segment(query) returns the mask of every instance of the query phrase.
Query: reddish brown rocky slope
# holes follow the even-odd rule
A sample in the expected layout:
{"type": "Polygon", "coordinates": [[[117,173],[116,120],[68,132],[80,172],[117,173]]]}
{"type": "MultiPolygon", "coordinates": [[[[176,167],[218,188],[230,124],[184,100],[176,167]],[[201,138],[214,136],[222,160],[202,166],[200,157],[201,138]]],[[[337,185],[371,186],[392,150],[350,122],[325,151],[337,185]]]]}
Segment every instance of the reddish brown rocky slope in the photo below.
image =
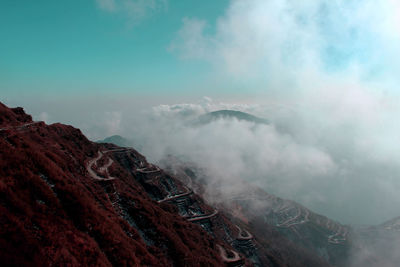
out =
{"type": "Polygon", "coordinates": [[[0,262],[7,266],[146,266],[306,266],[324,266],[324,262],[305,253],[291,245],[278,251],[260,250],[260,244],[268,241],[258,239],[240,227],[240,222],[205,204],[203,200],[180,182],[157,167],[148,163],[144,157],[132,149],[119,147],[109,144],[99,144],[89,141],[78,129],[60,124],[47,125],[42,122],[36,122],[20,108],[11,109],[0,103],[0,262]]]}

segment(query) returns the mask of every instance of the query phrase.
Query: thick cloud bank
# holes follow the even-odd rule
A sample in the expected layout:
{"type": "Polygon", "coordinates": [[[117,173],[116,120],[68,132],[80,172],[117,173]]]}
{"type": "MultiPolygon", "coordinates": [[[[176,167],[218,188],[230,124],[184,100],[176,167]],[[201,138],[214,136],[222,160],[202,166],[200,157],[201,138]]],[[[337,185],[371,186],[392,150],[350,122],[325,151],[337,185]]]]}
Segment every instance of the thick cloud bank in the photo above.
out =
{"type": "Polygon", "coordinates": [[[252,105],[241,105],[217,103],[207,99],[196,104],[160,105],[142,114],[141,118],[130,124],[125,130],[141,147],[144,154],[152,161],[160,161],[168,155],[182,156],[186,160],[194,162],[207,171],[208,176],[222,185],[227,194],[233,190],[240,190],[241,179],[258,184],[268,192],[297,201],[318,212],[345,223],[364,224],[380,223],[390,218],[398,216],[400,182],[397,176],[400,170],[399,157],[395,157],[398,150],[392,150],[382,145],[379,126],[373,132],[370,124],[364,124],[353,118],[354,114],[342,117],[335,116],[329,117],[327,113],[311,116],[305,110],[280,106],[252,105]],[[232,109],[248,112],[270,120],[270,124],[258,124],[233,118],[221,118],[205,124],[197,124],[193,123],[201,114],[221,109],[232,109]]]}
{"type": "Polygon", "coordinates": [[[184,59],[195,59],[211,62],[220,73],[228,74],[231,79],[233,74],[240,80],[246,79],[251,80],[258,79],[267,81],[269,86],[278,86],[311,85],[303,79],[311,75],[336,72],[358,74],[366,78],[370,78],[382,75],[396,75],[399,69],[398,61],[392,59],[400,57],[399,49],[400,33],[396,30],[400,25],[399,14],[400,4],[393,0],[384,1],[368,0],[364,1],[350,0],[339,0],[335,1],[317,0],[296,1],[292,0],[232,0],[225,13],[219,17],[214,28],[212,21],[207,21],[201,18],[184,18],[182,27],[170,47],[184,59]]]}
{"type": "MultiPolygon", "coordinates": [[[[398,86],[400,74],[400,32],[396,30],[400,25],[399,15],[400,5],[397,1],[317,0],[296,1],[292,0],[232,0],[225,12],[215,22],[193,17],[183,18],[182,25],[171,45],[171,50],[184,60],[208,62],[213,68],[216,81],[224,80],[241,86],[244,96],[247,92],[258,95],[257,103],[271,103],[248,110],[273,121],[273,127],[261,127],[254,129],[242,122],[219,122],[214,124],[215,129],[229,129],[226,134],[232,135],[235,142],[225,136],[218,140],[222,130],[203,129],[201,137],[208,133],[210,142],[225,144],[232,141],[231,147],[244,152],[245,156],[232,154],[235,160],[252,157],[254,167],[247,177],[261,184],[268,190],[299,201],[319,212],[344,222],[364,224],[377,223],[398,215],[400,180],[400,150],[397,121],[400,114],[398,86]],[[240,129],[248,129],[242,133],[240,129]]],[[[233,161],[236,168],[242,166],[233,161]]],[[[232,151],[227,147],[221,151],[232,151]]]]}

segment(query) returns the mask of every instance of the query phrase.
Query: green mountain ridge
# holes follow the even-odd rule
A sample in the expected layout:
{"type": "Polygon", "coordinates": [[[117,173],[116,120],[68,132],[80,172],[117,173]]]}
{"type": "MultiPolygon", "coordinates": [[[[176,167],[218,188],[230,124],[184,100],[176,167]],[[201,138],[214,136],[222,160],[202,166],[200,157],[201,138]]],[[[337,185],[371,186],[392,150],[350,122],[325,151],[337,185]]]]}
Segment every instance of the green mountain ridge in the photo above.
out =
{"type": "Polygon", "coordinates": [[[96,143],[109,143],[117,145],[123,147],[132,147],[134,143],[133,141],[119,135],[113,135],[109,137],[104,138],[106,139],[96,141],[96,143]]]}
{"type": "Polygon", "coordinates": [[[234,110],[217,110],[219,111],[210,112],[203,115],[199,116],[196,122],[200,124],[206,124],[219,119],[236,119],[240,121],[245,121],[252,122],[258,124],[270,124],[268,120],[261,118],[255,116],[248,113],[243,112],[234,110]]]}

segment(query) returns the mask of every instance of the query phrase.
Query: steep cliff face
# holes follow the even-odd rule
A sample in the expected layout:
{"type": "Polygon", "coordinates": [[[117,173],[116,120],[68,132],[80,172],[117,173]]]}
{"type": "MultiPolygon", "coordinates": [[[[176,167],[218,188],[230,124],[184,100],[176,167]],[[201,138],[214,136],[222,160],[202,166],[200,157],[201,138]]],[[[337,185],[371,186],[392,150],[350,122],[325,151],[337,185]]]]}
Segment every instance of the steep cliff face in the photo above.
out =
{"type": "Polygon", "coordinates": [[[296,245],[272,229],[267,228],[259,233],[254,234],[246,221],[207,204],[201,197],[193,192],[192,186],[184,183],[149,162],[133,148],[122,148],[112,144],[100,144],[89,141],[78,129],[60,124],[47,125],[42,122],[36,122],[20,108],[10,109],[0,103],[0,262],[9,266],[79,266],[83,265],[96,266],[329,266],[326,262],[296,245]]]}

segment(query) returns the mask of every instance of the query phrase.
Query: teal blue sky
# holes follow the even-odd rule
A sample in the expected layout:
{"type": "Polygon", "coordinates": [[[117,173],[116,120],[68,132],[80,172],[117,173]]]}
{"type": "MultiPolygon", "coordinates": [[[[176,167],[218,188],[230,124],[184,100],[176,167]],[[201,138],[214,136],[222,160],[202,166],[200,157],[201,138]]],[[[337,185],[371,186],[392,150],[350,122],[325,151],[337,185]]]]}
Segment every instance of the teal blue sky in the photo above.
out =
{"type": "Polygon", "coordinates": [[[0,4],[0,89],[4,100],[14,104],[16,99],[35,97],[91,96],[95,95],[128,97],[143,96],[200,98],[205,95],[225,99],[254,99],[259,102],[273,98],[294,99],[318,88],[309,88],[336,81],[345,81],[352,86],[357,84],[370,90],[370,82],[379,83],[378,91],[383,91],[398,82],[400,55],[399,51],[400,37],[395,28],[400,24],[396,10],[400,9],[395,1],[383,3],[374,0],[362,1],[343,1],[307,0],[303,2],[276,0],[263,1],[227,0],[211,1],[179,0],[127,0],[53,1],[3,0],[0,4]]]}
{"type": "Polygon", "coordinates": [[[202,79],[208,73],[204,63],[183,61],[168,49],[175,34],[180,28],[184,17],[201,17],[213,22],[227,7],[228,1],[169,1],[166,6],[134,22],[124,12],[109,12],[100,8],[95,0],[87,1],[74,0],[68,1],[38,1],[6,0],[0,2],[0,84],[2,95],[45,94],[69,94],[82,93],[87,94],[112,92],[117,93],[143,93],[178,92],[190,82],[202,79]]]}

